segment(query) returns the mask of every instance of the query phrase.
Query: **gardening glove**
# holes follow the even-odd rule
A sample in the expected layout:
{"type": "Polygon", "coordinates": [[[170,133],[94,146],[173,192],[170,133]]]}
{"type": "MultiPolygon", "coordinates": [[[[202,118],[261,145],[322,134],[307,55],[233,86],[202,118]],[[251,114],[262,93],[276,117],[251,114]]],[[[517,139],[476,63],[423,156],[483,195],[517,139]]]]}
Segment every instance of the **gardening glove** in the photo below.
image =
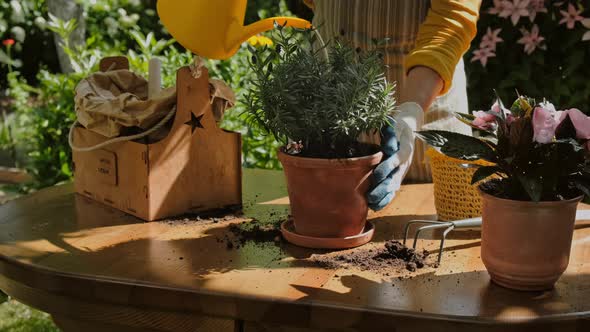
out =
{"type": "Polygon", "coordinates": [[[382,210],[392,201],[411,165],[415,143],[415,136],[414,132],[422,127],[424,120],[424,114],[421,106],[416,103],[411,102],[402,104],[394,115],[390,120],[394,126],[387,126],[381,130],[381,147],[384,155],[382,161],[376,168],[373,173],[372,184],[367,196],[368,203],[370,208],[375,211],[382,210]]]}

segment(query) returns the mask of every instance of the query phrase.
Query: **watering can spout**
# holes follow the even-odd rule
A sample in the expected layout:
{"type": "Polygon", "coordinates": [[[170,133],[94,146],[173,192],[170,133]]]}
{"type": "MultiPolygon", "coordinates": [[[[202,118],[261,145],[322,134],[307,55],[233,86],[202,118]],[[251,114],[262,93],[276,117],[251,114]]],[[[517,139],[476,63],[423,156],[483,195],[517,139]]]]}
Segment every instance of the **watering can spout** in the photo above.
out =
{"type": "Polygon", "coordinates": [[[197,55],[212,59],[227,59],[236,53],[242,43],[251,37],[274,28],[275,21],[279,24],[304,29],[311,27],[311,23],[303,19],[287,17],[278,17],[266,19],[244,26],[243,22],[245,17],[247,0],[158,0],[157,6],[159,17],[172,36],[182,45],[197,55]]]}
{"type": "Polygon", "coordinates": [[[245,26],[238,24],[231,28],[235,30],[228,34],[234,38],[227,40],[227,48],[230,49],[238,48],[240,44],[246,41],[250,38],[263,32],[271,30],[275,27],[275,22],[280,25],[292,27],[300,29],[308,29],[312,27],[311,23],[308,21],[303,19],[288,17],[274,17],[261,20],[245,26]]]}

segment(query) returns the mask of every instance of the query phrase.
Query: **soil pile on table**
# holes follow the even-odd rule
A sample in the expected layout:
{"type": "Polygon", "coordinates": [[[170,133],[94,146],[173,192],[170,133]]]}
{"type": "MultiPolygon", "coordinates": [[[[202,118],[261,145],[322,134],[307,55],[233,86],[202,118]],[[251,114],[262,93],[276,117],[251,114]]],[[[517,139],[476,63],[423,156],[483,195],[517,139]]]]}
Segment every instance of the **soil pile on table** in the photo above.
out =
{"type": "Polygon", "coordinates": [[[411,248],[407,247],[398,241],[388,241],[382,246],[371,249],[362,248],[353,249],[344,254],[337,254],[317,255],[312,259],[322,266],[330,268],[340,268],[355,267],[363,270],[367,270],[381,273],[386,275],[393,272],[408,271],[413,272],[424,267],[433,265],[428,260],[429,253],[425,250],[419,252],[411,248]]]}
{"type": "Polygon", "coordinates": [[[238,249],[243,246],[246,242],[250,241],[258,243],[263,242],[281,242],[281,236],[279,227],[273,223],[268,224],[259,222],[257,220],[253,220],[247,223],[233,224],[229,225],[228,230],[230,231],[223,237],[225,238],[218,240],[225,243],[228,250],[234,249],[238,249]]]}
{"type": "Polygon", "coordinates": [[[264,224],[254,220],[247,223],[237,224],[232,224],[229,226],[229,230],[233,236],[226,235],[225,240],[228,249],[232,249],[234,248],[238,249],[248,241],[257,242],[281,242],[281,232],[276,225],[270,224],[264,224]]]}

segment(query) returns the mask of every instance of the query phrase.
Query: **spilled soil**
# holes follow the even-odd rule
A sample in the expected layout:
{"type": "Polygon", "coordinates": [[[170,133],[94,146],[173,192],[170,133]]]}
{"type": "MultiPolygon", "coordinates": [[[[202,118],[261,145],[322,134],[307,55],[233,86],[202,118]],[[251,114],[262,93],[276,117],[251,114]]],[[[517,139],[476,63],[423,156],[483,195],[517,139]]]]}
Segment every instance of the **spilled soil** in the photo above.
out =
{"type": "Polygon", "coordinates": [[[256,220],[239,224],[231,224],[228,228],[229,232],[222,239],[218,239],[218,242],[223,242],[228,250],[234,249],[238,249],[243,246],[246,242],[250,241],[258,243],[263,242],[270,242],[281,243],[282,239],[279,226],[272,224],[261,223],[256,220]]]}
{"type": "MultiPolygon", "coordinates": [[[[315,252],[309,259],[319,267],[329,269],[352,268],[379,273],[385,275],[403,272],[413,272],[426,267],[436,267],[435,259],[431,259],[428,250],[417,251],[404,245],[398,241],[389,241],[383,244],[371,244],[361,247],[343,251],[309,250],[315,252]]],[[[239,250],[246,242],[251,241],[258,243],[263,242],[274,242],[277,246],[288,245],[281,235],[280,230],[280,224],[267,224],[254,221],[237,224],[230,224],[228,234],[217,242],[223,242],[228,250],[239,250]]]]}
{"type": "MultiPolygon", "coordinates": [[[[357,269],[363,271],[370,271],[387,276],[394,274],[413,272],[428,267],[436,267],[436,260],[426,250],[418,251],[407,247],[400,242],[391,240],[384,243],[371,243],[361,247],[342,251],[310,250],[311,256],[305,259],[315,264],[318,268],[333,269],[357,269]]],[[[233,215],[206,218],[196,217],[165,222],[171,224],[187,225],[192,224],[214,224],[221,223],[226,225],[223,235],[216,237],[216,241],[227,250],[240,250],[248,242],[271,244],[280,247],[284,250],[290,245],[282,238],[280,230],[280,220],[269,222],[263,222],[255,220],[235,223],[237,217],[233,215]]]]}
{"type": "Polygon", "coordinates": [[[419,252],[411,248],[406,247],[400,241],[389,241],[382,245],[375,246],[372,248],[367,248],[361,247],[347,251],[346,254],[335,254],[317,255],[312,259],[324,266],[332,268],[341,268],[354,267],[362,270],[375,272],[387,275],[393,272],[398,272],[407,271],[414,272],[428,266],[435,266],[428,258],[430,254],[425,250],[419,252]]]}

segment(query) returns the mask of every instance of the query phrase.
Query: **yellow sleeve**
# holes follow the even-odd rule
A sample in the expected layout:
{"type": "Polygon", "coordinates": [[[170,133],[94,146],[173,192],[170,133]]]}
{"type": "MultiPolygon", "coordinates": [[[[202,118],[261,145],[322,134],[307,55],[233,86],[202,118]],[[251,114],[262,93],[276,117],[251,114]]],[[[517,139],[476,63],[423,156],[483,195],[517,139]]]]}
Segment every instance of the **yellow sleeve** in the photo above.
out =
{"type": "Polygon", "coordinates": [[[444,82],[444,86],[441,95],[447,92],[451,86],[455,68],[463,55],[469,48],[471,41],[475,38],[477,31],[477,21],[482,0],[433,0],[427,18],[420,28],[418,33],[416,47],[407,57],[405,63],[406,72],[417,66],[423,66],[431,68],[441,76],[444,82]]]}

